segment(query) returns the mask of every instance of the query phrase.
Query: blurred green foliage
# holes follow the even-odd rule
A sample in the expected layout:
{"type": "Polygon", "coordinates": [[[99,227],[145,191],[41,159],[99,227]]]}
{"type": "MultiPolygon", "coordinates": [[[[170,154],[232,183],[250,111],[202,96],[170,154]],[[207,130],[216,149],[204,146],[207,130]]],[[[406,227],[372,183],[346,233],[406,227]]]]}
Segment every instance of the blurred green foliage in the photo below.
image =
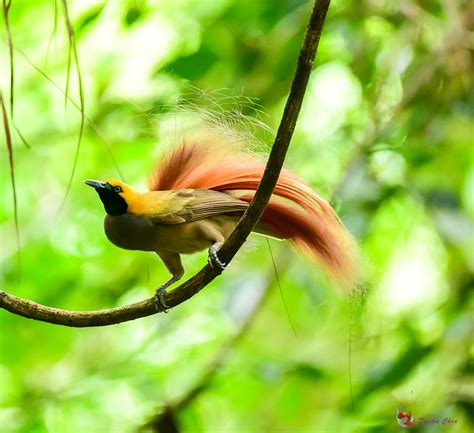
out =
{"type": "MultiPolygon", "coordinates": [[[[297,333],[293,334],[278,288],[274,287],[239,339],[232,340],[256,296],[268,282],[273,269],[266,241],[240,252],[232,267],[199,295],[167,314],[101,329],[70,329],[27,320],[0,310],[0,432],[83,433],[154,431],[157,424],[146,424],[204,380],[199,391],[161,421],[184,432],[399,432],[395,416],[400,405],[415,415],[415,432],[472,432],[474,404],[472,288],[474,263],[472,219],[474,215],[472,5],[469,1],[399,0],[338,0],[331,6],[306,98],[286,164],[333,202],[342,218],[361,243],[370,277],[363,298],[335,293],[321,273],[281,243],[270,241],[279,269],[283,294],[297,333]],[[458,420],[455,425],[417,425],[417,417],[458,420]],[[223,347],[229,350],[204,379],[223,347]]],[[[1,289],[49,305],[71,309],[104,309],[150,296],[154,287],[168,277],[164,266],[151,254],[121,251],[108,243],[102,231],[103,210],[95,194],[80,182],[86,178],[124,177],[132,185],[143,186],[154,159],[169,136],[177,105],[240,110],[276,129],[288,91],[311,4],[297,0],[68,1],[84,86],[86,123],[72,186],[64,208],[60,210],[72,168],[81,115],[71,101],[65,104],[68,57],[68,40],[62,1],[13,1],[8,15],[14,49],[14,112],[9,114],[29,145],[29,150],[14,131],[14,156],[21,244],[19,273],[8,159],[3,132],[1,136],[1,289]]],[[[1,22],[1,87],[7,101],[9,93],[9,64],[5,21],[1,22]]],[[[184,258],[188,276],[205,263],[205,253],[184,258]]],[[[68,95],[78,104],[78,74],[72,62],[68,95]]]]}

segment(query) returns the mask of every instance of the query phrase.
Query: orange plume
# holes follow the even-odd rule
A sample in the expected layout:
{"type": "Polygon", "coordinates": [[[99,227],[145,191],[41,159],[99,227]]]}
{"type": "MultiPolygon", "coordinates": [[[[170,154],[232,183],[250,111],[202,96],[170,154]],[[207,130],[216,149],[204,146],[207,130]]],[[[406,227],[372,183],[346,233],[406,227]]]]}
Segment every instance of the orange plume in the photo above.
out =
{"type": "MultiPolygon", "coordinates": [[[[331,206],[305,183],[287,169],[283,169],[269,203],[255,231],[289,240],[299,249],[311,255],[321,263],[331,277],[335,278],[341,285],[352,288],[358,279],[358,257],[356,243],[340,221],[331,206]]],[[[181,142],[159,160],[149,182],[149,190],[156,191],[179,189],[209,189],[226,192],[248,202],[252,199],[263,174],[265,163],[252,154],[245,151],[240,143],[230,140],[224,135],[210,133],[199,136],[184,137],[181,142]]]]}

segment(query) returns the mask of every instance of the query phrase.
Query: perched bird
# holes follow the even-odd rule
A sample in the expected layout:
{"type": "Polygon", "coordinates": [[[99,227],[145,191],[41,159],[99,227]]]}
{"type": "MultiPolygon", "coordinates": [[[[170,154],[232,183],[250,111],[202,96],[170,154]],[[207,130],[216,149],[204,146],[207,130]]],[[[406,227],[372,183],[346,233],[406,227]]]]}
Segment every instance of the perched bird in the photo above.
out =
{"type": "MultiPolygon", "coordinates": [[[[163,299],[166,288],[183,277],[184,271],[180,256],[209,248],[209,262],[211,266],[225,268],[216,253],[221,244],[227,239],[251,201],[262,177],[265,165],[257,156],[245,151],[240,144],[226,142],[226,134],[208,134],[185,137],[160,158],[148,183],[149,191],[141,193],[120,180],[110,179],[104,181],[90,180],[83,181],[96,190],[104,206],[106,214],[104,225],[106,235],[111,242],[120,248],[156,252],[173,277],[157,288],[155,299],[159,310],[167,309],[163,299]]],[[[307,253],[324,267],[329,275],[345,286],[352,286],[357,278],[357,257],[355,243],[329,204],[294,174],[284,168],[281,174],[270,201],[254,232],[279,239],[287,239],[299,250],[307,253]]]]}

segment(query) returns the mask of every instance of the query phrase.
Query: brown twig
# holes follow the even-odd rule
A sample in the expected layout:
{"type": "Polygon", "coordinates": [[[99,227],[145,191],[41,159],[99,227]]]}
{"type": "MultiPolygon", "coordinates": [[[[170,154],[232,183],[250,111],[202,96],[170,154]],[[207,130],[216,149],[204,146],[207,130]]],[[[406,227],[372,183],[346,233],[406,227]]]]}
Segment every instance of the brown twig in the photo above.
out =
{"type": "Polygon", "coordinates": [[[18,250],[18,271],[20,272],[21,267],[20,262],[20,249],[21,245],[20,238],[20,234],[18,216],[18,206],[17,193],[15,172],[14,165],[13,145],[12,140],[11,132],[9,124],[8,116],[2,93],[0,91],[0,104],[2,111],[2,116],[9,161],[10,172],[11,186],[12,184],[13,202],[14,219],[16,238],[18,250]]]}
{"type": "Polygon", "coordinates": [[[14,98],[14,61],[13,44],[12,37],[9,20],[9,13],[11,5],[11,1],[3,0],[2,3],[2,7],[3,19],[7,36],[9,55],[10,81],[10,100],[9,98],[10,106],[10,113],[13,118],[14,98]]]}
{"type": "MultiPolygon", "coordinates": [[[[231,235],[219,251],[220,260],[229,263],[243,244],[262,214],[272,194],[280,173],[299,114],[317,50],[326,15],[330,4],[330,0],[316,0],[313,7],[300,51],[295,74],[279,128],[262,179],[251,204],[231,235]]],[[[154,299],[150,298],[134,304],[112,309],[81,312],[48,307],[0,291],[0,307],[24,317],[60,325],[75,327],[82,327],[110,325],[151,315],[156,313],[154,299]]],[[[221,272],[206,265],[201,271],[165,296],[165,302],[171,308],[184,302],[199,292],[221,272]]]]}
{"type": "Polygon", "coordinates": [[[72,59],[74,60],[78,84],[80,111],[81,116],[77,141],[74,156],[72,169],[69,178],[66,190],[60,209],[62,210],[65,204],[71,188],[78,162],[85,122],[85,107],[84,90],[81,70],[80,67],[75,35],[69,15],[67,0],[62,0],[64,11],[64,15],[68,36],[69,45],[68,50],[66,83],[65,96],[65,111],[67,106],[69,92],[70,74],[72,59]]]}

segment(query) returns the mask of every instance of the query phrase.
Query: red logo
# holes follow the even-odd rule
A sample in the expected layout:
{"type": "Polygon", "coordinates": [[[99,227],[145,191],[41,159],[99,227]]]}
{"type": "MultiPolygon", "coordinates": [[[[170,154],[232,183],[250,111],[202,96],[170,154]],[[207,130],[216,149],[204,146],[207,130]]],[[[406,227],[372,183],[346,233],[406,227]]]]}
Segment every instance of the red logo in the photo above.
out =
{"type": "Polygon", "coordinates": [[[399,425],[400,426],[405,428],[408,427],[410,428],[413,427],[413,417],[410,411],[405,412],[403,407],[399,407],[401,408],[398,408],[396,418],[399,425]]]}

